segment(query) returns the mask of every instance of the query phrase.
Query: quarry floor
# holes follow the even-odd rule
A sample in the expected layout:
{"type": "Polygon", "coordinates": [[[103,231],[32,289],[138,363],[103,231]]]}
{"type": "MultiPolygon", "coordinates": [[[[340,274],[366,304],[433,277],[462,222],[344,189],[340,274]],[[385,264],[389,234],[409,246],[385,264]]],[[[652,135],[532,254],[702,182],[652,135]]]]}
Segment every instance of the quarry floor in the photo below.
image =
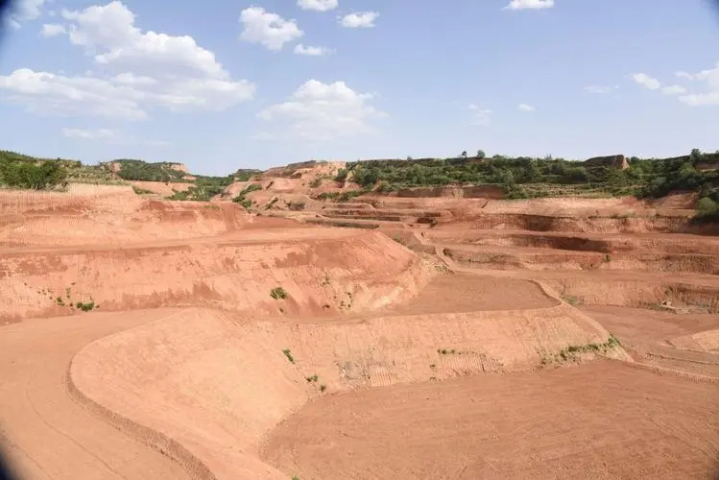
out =
{"type": "MultiPolygon", "coordinates": [[[[274,388],[278,396],[263,398],[252,383],[241,391],[262,408],[269,430],[248,423],[247,446],[225,442],[236,433],[204,403],[200,408],[186,399],[203,386],[187,377],[172,386],[176,403],[167,404],[150,380],[135,391],[123,390],[124,377],[98,374],[112,372],[101,356],[85,355],[93,391],[79,392],[71,378],[72,363],[85,352],[100,352],[102,348],[127,347],[134,332],[142,332],[135,350],[173,348],[162,336],[150,346],[154,330],[185,314],[192,306],[131,309],[14,320],[0,327],[0,447],[23,478],[41,479],[252,478],[348,479],[663,478],[716,478],[719,468],[719,316],[714,308],[719,285],[716,274],[693,271],[696,261],[679,272],[635,269],[635,264],[617,264],[617,269],[552,268],[553,258],[521,257],[538,250],[506,250],[519,256],[510,264],[481,266],[446,255],[445,249],[469,244],[478,238],[503,237],[503,232],[465,235],[462,229],[433,232],[423,229],[418,241],[436,251],[422,256],[444,268],[409,300],[392,303],[371,312],[317,315],[310,311],[234,315],[225,309],[192,310],[198,319],[179,341],[189,343],[204,334],[222,337],[223,330],[202,330],[203,314],[209,324],[227,324],[210,316],[219,311],[243,329],[242,343],[251,328],[266,333],[302,330],[307,338],[342,338],[338,332],[368,325],[387,333],[401,322],[411,332],[405,340],[408,353],[431,334],[419,327],[430,322],[458,322],[459,329],[478,328],[504,312],[569,312],[616,335],[628,354],[627,361],[604,358],[470,374],[453,364],[454,373],[441,378],[429,377],[360,388],[307,393],[289,406],[279,400],[288,392],[307,387],[302,376],[312,370],[278,374],[280,362],[259,357],[256,378],[284,377],[274,388]],[[228,458],[249,458],[258,459],[240,471],[215,467],[228,458]],[[202,450],[203,436],[215,432],[229,435],[202,450]],[[190,430],[206,418],[217,420],[219,430],[190,430]],[[658,309],[669,289],[672,303],[688,310],[658,309]],[[131,428],[109,417],[114,411],[140,424],[131,428]],[[107,405],[109,412],[100,412],[87,396],[107,405]],[[475,315],[477,323],[461,324],[462,315],[475,315]],[[154,407],[144,413],[132,406],[144,402],[154,407]],[[226,456],[203,453],[221,449],[226,456]],[[187,425],[177,426],[177,418],[186,418],[187,425]]],[[[203,248],[257,246],[261,249],[278,242],[341,241],[366,234],[346,229],[286,228],[281,224],[267,230],[257,228],[194,238],[124,239],[111,246],[91,241],[55,247],[44,243],[0,248],[0,258],[28,255],[72,255],[113,250],[164,250],[179,247],[203,248]]],[[[662,245],[695,241],[708,258],[719,250],[717,237],[643,233],[597,234],[593,238],[629,238],[662,245]]],[[[233,368],[213,372],[213,363],[201,358],[202,369],[230,383],[243,384],[245,377],[233,377],[233,368]]],[[[152,357],[122,358],[144,375],[152,366],[152,357]]],[[[207,393],[220,407],[234,407],[222,386],[207,393]]],[[[500,342],[496,348],[512,350],[520,357],[535,346],[500,342]]],[[[321,359],[297,359],[298,368],[320,368],[321,359]]],[[[495,252],[492,246],[475,250],[481,254],[495,252]]],[[[231,349],[219,343],[218,352],[231,349]]],[[[242,361],[233,353],[229,361],[242,361]]]]}

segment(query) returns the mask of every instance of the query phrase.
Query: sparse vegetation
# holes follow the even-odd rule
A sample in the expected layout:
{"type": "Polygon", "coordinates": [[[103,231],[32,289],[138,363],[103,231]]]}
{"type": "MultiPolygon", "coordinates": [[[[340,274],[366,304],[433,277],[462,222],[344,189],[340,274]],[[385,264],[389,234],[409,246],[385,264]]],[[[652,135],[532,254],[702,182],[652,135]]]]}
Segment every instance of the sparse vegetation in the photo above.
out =
{"type": "Polygon", "coordinates": [[[322,384],[321,386],[320,384],[320,388],[319,386],[321,392],[325,392],[327,388],[326,385],[322,384]]]}
{"type": "Polygon", "coordinates": [[[255,191],[262,190],[262,186],[259,184],[251,184],[241,191],[232,201],[241,205],[246,209],[249,209],[252,205],[252,201],[246,198],[246,195],[255,191]]]}
{"type": "Polygon", "coordinates": [[[306,381],[309,383],[315,383],[317,382],[319,377],[316,374],[311,376],[306,377],[306,381]]]}
{"type": "Polygon", "coordinates": [[[573,306],[576,306],[580,304],[580,302],[578,298],[573,296],[566,296],[562,297],[564,300],[564,301],[573,306]]]}
{"type": "Polygon", "coordinates": [[[550,356],[544,356],[541,361],[542,365],[546,365],[554,363],[558,363],[570,361],[575,361],[577,357],[585,353],[604,354],[611,350],[621,346],[620,341],[612,335],[610,335],[606,342],[598,344],[596,343],[592,343],[584,345],[571,345],[550,356]]]}
{"type": "Polygon", "coordinates": [[[284,348],[283,353],[290,363],[295,363],[295,360],[291,353],[290,349],[285,349],[284,348]]]}
{"type": "Polygon", "coordinates": [[[270,295],[273,299],[278,300],[282,300],[287,298],[288,296],[287,292],[281,287],[276,287],[271,290],[270,295]]]}
{"type": "Polygon", "coordinates": [[[144,195],[153,194],[156,192],[146,189],[135,186],[134,186],[132,187],[135,194],[140,195],[144,195]]]}
{"type": "Polygon", "coordinates": [[[77,309],[81,310],[84,312],[88,312],[94,309],[95,305],[94,301],[92,301],[85,303],[81,302],[77,302],[75,305],[77,309]]]}

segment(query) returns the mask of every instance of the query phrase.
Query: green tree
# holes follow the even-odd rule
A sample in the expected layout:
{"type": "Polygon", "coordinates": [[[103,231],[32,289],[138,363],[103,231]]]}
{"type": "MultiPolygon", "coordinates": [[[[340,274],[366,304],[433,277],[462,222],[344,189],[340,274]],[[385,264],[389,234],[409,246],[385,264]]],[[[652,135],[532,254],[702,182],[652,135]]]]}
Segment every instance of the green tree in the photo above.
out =
{"type": "Polygon", "coordinates": [[[477,152],[476,158],[481,159],[487,158],[486,157],[486,155],[484,151],[480,149],[477,152]]]}

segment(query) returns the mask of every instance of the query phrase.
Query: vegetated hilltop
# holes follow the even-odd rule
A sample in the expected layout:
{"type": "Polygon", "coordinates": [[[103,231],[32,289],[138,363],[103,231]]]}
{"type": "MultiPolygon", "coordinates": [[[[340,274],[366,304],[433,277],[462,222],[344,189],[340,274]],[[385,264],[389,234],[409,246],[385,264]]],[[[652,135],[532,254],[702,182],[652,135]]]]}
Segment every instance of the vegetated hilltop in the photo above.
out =
{"type": "Polygon", "coordinates": [[[137,194],[159,194],[170,200],[208,201],[213,198],[230,197],[250,210],[255,205],[247,195],[259,190],[294,191],[314,200],[347,201],[353,197],[368,193],[403,196],[441,196],[446,188],[485,188],[473,192],[474,196],[493,195],[508,199],[566,196],[600,197],[613,196],[635,196],[641,198],[660,198],[675,192],[694,192],[697,198],[696,207],[702,220],[717,219],[719,215],[719,152],[708,154],[695,149],[689,155],[663,159],[626,158],[622,155],[594,158],[584,161],[575,161],[558,158],[506,157],[498,154],[488,158],[481,150],[472,158],[464,151],[460,157],[444,158],[366,160],[346,163],[308,161],[267,170],[241,169],[227,176],[190,175],[183,164],[168,162],[150,163],[140,160],[120,159],[90,167],[74,160],[36,158],[10,152],[0,152],[0,185],[20,188],[48,189],[73,183],[122,183],[131,182],[137,194]],[[138,182],[162,182],[166,190],[161,191],[138,182]],[[259,184],[231,189],[233,184],[250,180],[259,184]]]}
{"type": "Polygon", "coordinates": [[[234,174],[219,177],[189,174],[187,167],[180,163],[166,162],[149,163],[142,160],[120,159],[93,165],[86,165],[77,160],[40,158],[7,151],[0,151],[0,187],[43,190],[64,190],[71,183],[84,183],[108,185],[131,185],[137,195],[161,195],[170,200],[184,200],[207,201],[219,194],[229,185],[236,181],[246,180],[261,171],[257,170],[240,169],[234,174]],[[158,189],[158,184],[165,184],[165,189],[158,189]]]}

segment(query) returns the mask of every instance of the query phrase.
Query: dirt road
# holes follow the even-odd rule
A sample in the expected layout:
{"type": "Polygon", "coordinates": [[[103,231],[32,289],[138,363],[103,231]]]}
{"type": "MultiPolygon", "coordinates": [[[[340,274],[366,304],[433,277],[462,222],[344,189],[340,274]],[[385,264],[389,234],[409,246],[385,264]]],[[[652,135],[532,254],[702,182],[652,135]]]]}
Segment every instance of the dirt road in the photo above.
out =
{"type": "Polygon", "coordinates": [[[94,340],[131,327],[168,316],[172,311],[165,310],[160,312],[147,311],[145,315],[127,315],[123,313],[101,314],[88,314],[70,317],[30,320],[0,328],[0,445],[22,478],[35,479],[185,479],[190,477],[180,466],[161,454],[141,444],[113,427],[77,403],[70,395],[66,386],[66,377],[70,361],[75,353],[94,340]]]}
{"type": "Polygon", "coordinates": [[[269,435],[264,451],[264,459],[289,475],[321,479],[353,479],[426,478],[455,480],[549,478],[713,479],[719,467],[719,390],[716,384],[696,382],[673,376],[662,376],[617,362],[604,361],[577,367],[538,372],[468,377],[442,382],[429,382],[341,394],[318,399],[290,417],[269,435]]]}

